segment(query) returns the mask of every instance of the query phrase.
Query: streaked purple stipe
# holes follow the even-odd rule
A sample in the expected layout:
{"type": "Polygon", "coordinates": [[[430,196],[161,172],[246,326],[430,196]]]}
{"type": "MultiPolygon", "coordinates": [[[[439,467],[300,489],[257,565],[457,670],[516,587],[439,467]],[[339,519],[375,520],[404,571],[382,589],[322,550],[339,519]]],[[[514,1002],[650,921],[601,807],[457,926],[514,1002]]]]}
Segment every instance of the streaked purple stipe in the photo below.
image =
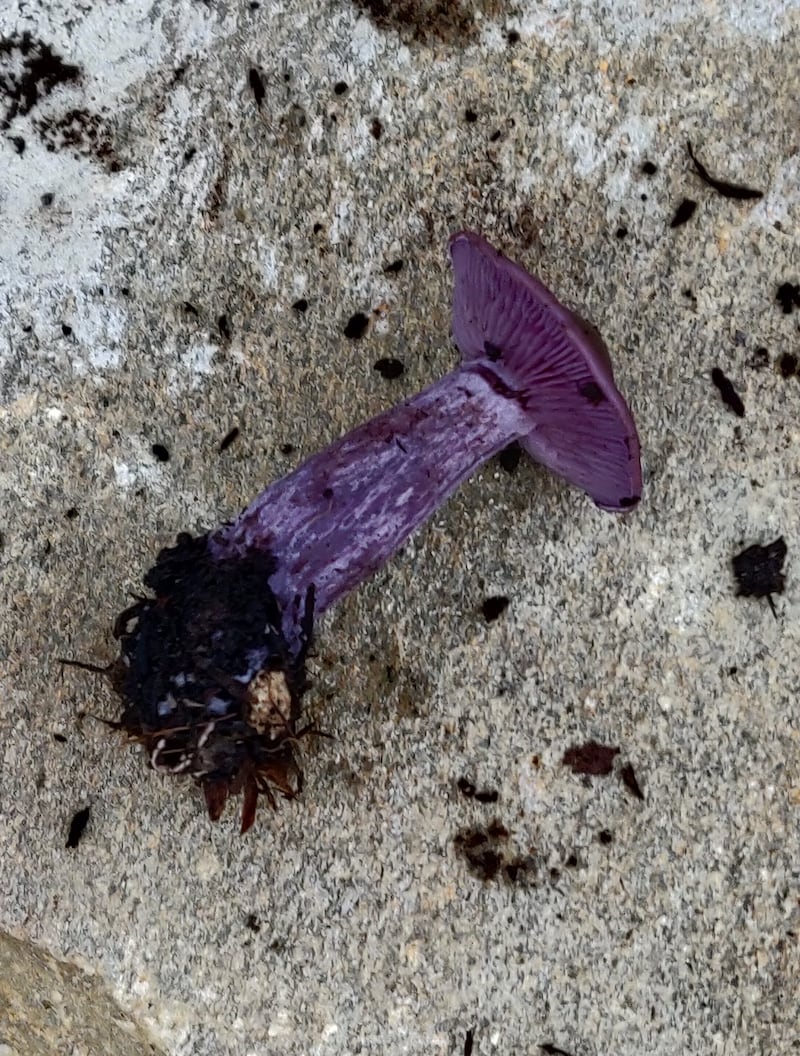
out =
{"type": "Polygon", "coordinates": [[[532,456],[586,490],[603,509],[626,511],[638,502],[641,490],[638,439],[632,417],[614,383],[608,354],[599,337],[520,267],[497,253],[478,234],[460,233],[450,240],[455,276],[453,332],[463,358],[461,366],[425,390],[358,427],[267,488],[233,522],[209,535],[209,548],[215,559],[265,549],[278,559],[270,584],[284,610],[284,631],[290,639],[298,602],[313,583],[317,616],[380,568],[415,530],[487,459],[518,439],[532,456]]]}

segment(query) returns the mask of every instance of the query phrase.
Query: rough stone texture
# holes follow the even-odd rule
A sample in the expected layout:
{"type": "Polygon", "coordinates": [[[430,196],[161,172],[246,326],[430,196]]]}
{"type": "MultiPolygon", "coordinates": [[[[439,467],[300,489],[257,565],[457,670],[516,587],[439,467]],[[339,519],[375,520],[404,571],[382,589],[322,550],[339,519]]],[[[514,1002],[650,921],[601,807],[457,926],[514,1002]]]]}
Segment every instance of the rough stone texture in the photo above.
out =
{"type": "Polygon", "coordinates": [[[103,1054],[118,1056],[158,1056],[158,1050],[124,1014],[110,997],[101,982],[76,966],[59,961],[29,943],[0,932],[0,1055],[5,1056],[50,1056],[54,1053],[69,1053],[73,1056],[93,1056],[103,1054]]]}
{"type": "Polygon", "coordinates": [[[800,381],[774,369],[779,355],[800,352],[799,313],[784,314],[774,296],[782,281],[800,282],[799,8],[796,3],[474,3],[422,27],[412,19],[428,7],[308,0],[43,5],[5,0],[0,26],[0,295],[2,834],[0,924],[67,959],[87,962],[171,1055],[460,1053],[472,1028],[475,1053],[535,1052],[545,1042],[575,1054],[794,1053],[800,1044],[796,997],[800,983],[800,763],[798,546],[800,381]],[[110,626],[159,548],[181,529],[205,529],[237,511],[264,484],[349,427],[452,367],[446,235],[474,226],[598,323],[642,432],[648,482],[642,508],[625,520],[606,515],[528,462],[511,478],[493,464],[467,485],[385,571],[320,624],[309,714],[334,737],[306,748],[306,791],[240,840],[234,810],[210,827],[194,788],[153,775],[91,715],[113,716],[117,705],[99,679],[58,665],[59,656],[111,660],[110,626]],[[787,591],[775,603],[735,597],[729,559],[746,545],[785,536],[787,591]],[[495,844],[528,864],[516,880],[475,878],[454,837],[497,817],[511,833],[495,844]],[[638,802],[614,776],[581,778],[560,763],[567,749],[591,739],[620,747],[619,765],[632,762],[646,799],[638,802]],[[765,189],[757,203],[723,199],[692,174],[687,139],[712,173],[765,189]],[[709,379],[716,365],[736,384],[747,416],[733,417],[709,379]],[[64,848],[71,815],[90,804],[90,822],[77,848],[64,848]],[[500,794],[491,806],[459,794],[460,776],[500,794]],[[682,197],[699,201],[693,219],[672,231],[668,224],[682,197]],[[402,359],[406,373],[390,382],[371,367],[382,356],[402,359]],[[480,602],[505,593],[511,606],[487,626],[480,602]],[[354,312],[370,316],[368,333],[353,342],[343,332],[354,312]],[[217,445],[234,424],[242,434],[222,455],[217,445]]]}

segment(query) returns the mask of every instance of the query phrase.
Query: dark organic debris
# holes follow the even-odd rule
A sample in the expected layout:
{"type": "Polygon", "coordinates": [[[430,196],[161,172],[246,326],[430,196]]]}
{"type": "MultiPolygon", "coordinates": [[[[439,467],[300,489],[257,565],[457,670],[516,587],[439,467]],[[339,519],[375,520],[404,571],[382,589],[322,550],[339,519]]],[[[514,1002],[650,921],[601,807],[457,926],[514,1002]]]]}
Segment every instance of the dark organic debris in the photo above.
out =
{"type": "Polygon", "coordinates": [[[344,335],[351,340],[357,340],[361,338],[367,330],[369,323],[368,317],[364,313],[358,312],[351,316],[346,325],[344,331],[344,335]]]}
{"type": "Polygon", "coordinates": [[[800,308],[800,284],[796,284],[786,281],[779,286],[776,293],[776,299],[781,305],[782,309],[785,314],[790,314],[795,307],[800,308]]]}
{"type": "Polygon", "coordinates": [[[713,177],[699,160],[693,151],[691,143],[687,141],[687,150],[699,177],[707,184],[724,196],[733,199],[744,200],[759,199],[763,197],[763,192],[746,186],[732,183],[713,177]]]}
{"type": "Polygon", "coordinates": [[[260,107],[265,97],[266,92],[263,79],[259,70],[254,67],[249,70],[248,76],[249,84],[257,105],[260,107]]]}
{"type": "Polygon", "coordinates": [[[520,882],[535,872],[535,861],[531,855],[520,856],[508,854],[507,843],[510,836],[509,830],[496,818],[486,828],[472,828],[463,830],[454,838],[454,845],[465,860],[471,872],[483,881],[488,881],[501,876],[513,884],[520,882]]]}
{"type": "Polygon", "coordinates": [[[393,380],[399,378],[404,372],[404,364],[398,359],[389,357],[379,359],[373,364],[373,368],[386,380],[393,380]]]}
{"type": "Polygon", "coordinates": [[[379,29],[390,29],[396,31],[407,41],[423,41],[436,37],[450,43],[455,43],[472,38],[477,34],[481,19],[501,15],[503,6],[500,0],[354,0],[355,5],[367,13],[379,29]]]}
{"type": "Polygon", "coordinates": [[[240,434],[240,430],[238,426],[234,426],[225,436],[220,443],[218,449],[219,453],[224,452],[237,439],[240,434]]]}
{"type": "Polygon", "coordinates": [[[165,445],[158,443],[154,443],[151,447],[152,453],[158,462],[168,462],[170,458],[170,454],[165,445]]]}
{"type": "Polygon", "coordinates": [[[246,925],[248,929],[255,933],[261,932],[261,923],[259,918],[255,913],[251,913],[247,916],[246,925]]]}
{"type": "Polygon", "coordinates": [[[753,544],[732,558],[733,571],[737,582],[737,596],[754,597],[767,597],[774,615],[775,610],[771,595],[783,593],[785,581],[783,566],[787,551],[787,546],[782,536],[771,543],[764,546],[753,544]]]}
{"type": "Polygon", "coordinates": [[[28,31],[22,34],[0,39],[0,129],[6,130],[15,117],[29,114],[39,102],[61,85],[79,82],[82,74],[80,67],[66,62],[44,42],[34,39],[28,31]]]}
{"type": "Polygon", "coordinates": [[[694,214],[698,205],[695,200],[684,198],[677,208],[670,223],[670,228],[676,228],[686,223],[694,214]]]}
{"type": "Polygon", "coordinates": [[[625,786],[634,797],[643,800],[645,798],[638,781],[632,764],[628,763],[619,770],[619,776],[625,786]]]}
{"type": "Polygon", "coordinates": [[[798,375],[798,360],[796,356],[790,353],[783,353],[779,358],[777,365],[780,374],[785,380],[798,375]]]}
{"type": "Polygon", "coordinates": [[[220,334],[225,340],[231,340],[232,332],[227,315],[223,313],[218,318],[217,323],[220,334]]]}
{"type": "Polygon", "coordinates": [[[502,596],[490,596],[483,601],[482,606],[482,613],[486,622],[494,622],[507,609],[510,603],[509,598],[502,596]]]}
{"type": "Polygon", "coordinates": [[[499,792],[494,789],[488,789],[478,790],[472,781],[462,776],[457,782],[459,790],[466,798],[474,798],[478,803],[485,804],[493,804],[499,801],[499,792]]]}
{"type": "Polygon", "coordinates": [[[568,766],[577,774],[600,776],[606,776],[612,772],[614,759],[619,754],[620,748],[608,746],[592,740],[580,746],[574,746],[566,751],[562,760],[563,764],[568,766]]]}
{"type": "Polygon", "coordinates": [[[472,1056],[474,1041],[474,1029],[472,1028],[466,1031],[463,1054],[464,1052],[464,1056],[472,1056]]]}
{"type": "Polygon", "coordinates": [[[88,823],[90,815],[90,807],[87,806],[75,813],[71,821],[67,840],[65,846],[70,849],[76,848],[79,844],[88,823]]]}
{"type": "Polygon", "coordinates": [[[736,391],[732,383],[726,376],[720,368],[716,367],[711,370],[712,381],[718,390],[724,403],[739,417],[744,417],[745,411],[743,401],[736,391]]]}
{"type": "Polygon", "coordinates": [[[306,298],[300,298],[292,304],[292,308],[299,313],[303,313],[307,310],[309,306],[308,302],[306,298]]]}

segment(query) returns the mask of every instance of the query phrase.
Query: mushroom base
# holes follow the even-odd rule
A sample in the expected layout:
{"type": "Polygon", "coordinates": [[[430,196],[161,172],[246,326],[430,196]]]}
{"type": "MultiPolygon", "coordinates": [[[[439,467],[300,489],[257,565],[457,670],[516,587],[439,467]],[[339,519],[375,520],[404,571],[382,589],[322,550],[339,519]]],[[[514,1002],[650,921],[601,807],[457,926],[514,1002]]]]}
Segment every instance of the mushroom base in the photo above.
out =
{"type": "Polygon", "coordinates": [[[268,583],[276,565],[271,554],[255,551],[237,558],[215,559],[208,551],[207,538],[181,534],[173,547],[163,550],[143,580],[155,596],[140,598],[117,618],[113,633],[120,643],[120,656],[108,673],[124,704],[121,718],[113,724],[145,747],[151,767],[160,772],[192,777],[202,788],[210,819],[218,821],[229,795],[243,793],[242,833],[254,822],[259,793],[275,806],[277,796],[293,797],[300,789],[303,778],[295,757],[297,741],[312,730],[299,727],[302,697],[306,688],[305,663],[313,623],[313,590],[305,599],[296,637],[290,644],[284,635],[280,606],[268,583]]]}

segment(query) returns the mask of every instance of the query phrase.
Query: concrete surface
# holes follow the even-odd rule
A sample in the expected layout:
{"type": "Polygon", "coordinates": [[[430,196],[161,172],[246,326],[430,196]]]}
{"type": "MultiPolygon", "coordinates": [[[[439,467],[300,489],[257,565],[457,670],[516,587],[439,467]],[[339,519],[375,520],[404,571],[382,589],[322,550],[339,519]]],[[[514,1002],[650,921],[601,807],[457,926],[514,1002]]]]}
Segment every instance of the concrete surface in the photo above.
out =
{"type": "Polygon", "coordinates": [[[7,0],[0,13],[0,533],[2,756],[0,926],[18,940],[90,969],[170,1056],[450,1053],[537,1053],[547,1043],[573,1055],[796,1053],[800,978],[800,760],[798,540],[800,381],[775,369],[781,354],[800,354],[799,313],[783,314],[774,294],[783,281],[799,282],[800,12],[797,3],[604,3],[439,4],[424,27],[413,23],[429,4],[299,0],[39,5],[7,0]],[[236,512],[261,486],[352,425],[450,369],[448,233],[473,226],[597,322],[640,426],[648,474],[644,503],[628,520],[606,515],[529,463],[510,476],[494,463],[472,480],[384,572],[320,623],[309,714],[334,736],[307,746],[305,793],[239,838],[233,809],[212,828],[192,787],[157,776],[92,715],[114,717],[116,703],[100,678],[60,666],[57,658],[112,659],[111,623],[160,547],[179,530],[205,528],[236,512]],[[784,535],[787,591],[774,602],[736,597],[729,559],[746,545],[784,535]],[[646,798],[637,801],[616,777],[578,777],[561,763],[565,751],[592,738],[620,748],[617,767],[631,762],[646,798]],[[498,853],[526,867],[482,881],[470,871],[458,833],[494,821],[498,853]],[[698,181],[685,153],[690,139],[711,173],[765,190],[758,202],[726,199],[698,181]],[[709,380],[716,365],[735,383],[747,413],[736,419],[709,380]],[[507,612],[486,625],[480,603],[492,593],[510,597],[507,612]],[[404,361],[404,376],[387,382],[371,365],[385,355],[404,361]],[[64,847],[73,813],[91,807],[79,845],[64,847]],[[499,794],[491,805],[460,794],[459,777],[499,794]],[[356,342],[342,333],[354,312],[370,315],[370,330],[356,342]],[[668,226],[684,196],[700,203],[686,226],[668,226]],[[222,455],[217,445],[235,424],[241,435],[222,455]]]}

